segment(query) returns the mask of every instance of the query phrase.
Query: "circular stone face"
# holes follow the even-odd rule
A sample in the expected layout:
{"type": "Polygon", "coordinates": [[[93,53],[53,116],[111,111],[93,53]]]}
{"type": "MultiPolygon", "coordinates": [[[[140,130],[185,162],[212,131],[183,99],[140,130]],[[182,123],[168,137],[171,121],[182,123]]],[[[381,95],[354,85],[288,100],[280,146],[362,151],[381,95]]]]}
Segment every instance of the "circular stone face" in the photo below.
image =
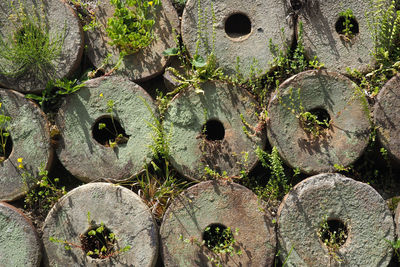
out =
{"type": "MultiPolygon", "coordinates": [[[[340,1],[334,0],[317,0],[315,1],[303,1],[307,3],[301,7],[299,19],[303,24],[304,31],[303,38],[306,52],[311,59],[315,57],[329,69],[343,73],[346,73],[346,68],[355,69],[366,71],[372,63],[373,59],[371,52],[374,48],[374,41],[369,28],[366,13],[372,10],[370,2],[355,0],[340,1]]],[[[371,21],[373,14],[369,14],[371,21]]]]}
{"type": "Polygon", "coordinates": [[[72,175],[85,182],[94,181],[101,179],[118,181],[126,179],[143,171],[143,166],[150,162],[152,154],[150,146],[153,142],[152,136],[153,130],[149,123],[153,123],[158,117],[156,108],[151,97],[140,87],[134,83],[122,77],[109,76],[95,79],[85,82],[86,86],[74,94],[68,96],[60,109],[56,121],[62,135],[63,139],[57,151],[60,161],[72,175]]]}
{"type": "Polygon", "coordinates": [[[195,92],[194,88],[189,88],[178,95],[172,100],[166,113],[164,123],[165,132],[170,136],[169,145],[171,162],[178,171],[187,177],[194,180],[201,180],[204,175],[206,166],[220,174],[226,171],[228,176],[238,176],[241,170],[249,170],[257,163],[257,157],[254,151],[258,146],[263,148],[265,144],[264,128],[255,114],[257,110],[257,103],[245,89],[222,83],[207,82],[201,85],[204,94],[195,92]],[[243,129],[243,126],[247,131],[247,135],[243,129]],[[242,122],[241,115],[246,123],[242,122]]]}
{"type": "Polygon", "coordinates": [[[43,230],[43,242],[46,254],[44,260],[46,266],[138,266],[151,267],[155,265],[158,252],[158,236],[157,227],[149,210],[138,195],[123,187],[105,183],[93,183],[77,187],[59,200],[49,213],[44,223],[43,230]],[[99,226],[103,223],[104,227],[115,234],[115,255],[105,259],[95,259],[87,255],[82,249],[75,246],[81,246],[80,235],[86,234],[90,226],[88,219],[94,225],[99,226]],[[50,241],[50,238],[66,241],[72,243],[70,251],[64,248],[64,244],[50,241]],[[128,251],[120,253],[116,252],[128,246],[132,246],[128,251]]]}
{"type": "Polygon", "coordinates": [[[374,109],[374,118],[377,128],[380,141],[387,151],[398,161],[400,161],[400,120],[399,116],[400,106],[400,76],[395,76],[384,86],[378,95],[377,100],[374,109]]]}
{"type": "MultiPolygon", "coordinates": [[[[153,26],[155,38],[148,47],[144,48],[133,54],[125,56],[115,72],[119,74],[130,78],[135,81],[141,81],[149,79],[161,73],[164,69],[169,59],[162,54],[166,49],[176,46],[175,38],[179,31],[179,20],[176,12],[169,0],[161,0],[161,4],[157,7],[154,19],[155,23],[153,26]]],[[[100,26],[86,32],[88,45],[88,56],[95,66],[99,68],[103,68],[106,72],[111,71],[116,65],[119,60],[120,54],[120,49],[114,46],[110,45],[111,40],[108,36],[106,30],[108,20],[113,17],[115,8],[110,3],[110,1],[99,1],[98,5],[94,12],[96,16],[96,20],[100,26]],[[109,53],[111,56],[109,59],[109,53]]]]}
{"type": "Polygon", "coordinates": [[[339,74],[325,71],[307,71],[292,77],[284,82],[272,98],[268,107],[269,120],[267,124],[268,138],[272,146],[275,146],[288,165],[294,168],[298,167],[302,172],[312,174],[331,171],[335,171],[334,165],[347,166],[355,161],[363,152],[368,143],[370,124],[368,118],[368,105],[365,98],[357,92],[356,85],[347,78],[339,74]],[[307,111],[321,122],[326,120],[327,124],[318,126],[311,118],[306,116],[307,111]]]}
{"type": "Polygon", "coordinates": [[[17,209],[12,206],[2,202],[0,202],[0,261],[2,266],[23,266],[36,267],[40,266],[41,252],[41,245],[35,229],[30,221],[17,209]]]}
{"type": "Polygon", "coordinates": [[[79,20],[70,6],[65,1],[55,0],[44,0],[36,1],[32,0],[16,1],[11,1],[5,0],[0,2],[0,40],[5,41],[5,47],[0,46],[0,83],[2,86],[24,92],[37,93],[44,90],[48,81],[63,78],[69,75],[79,66],[83,51],[83,34],[79,20]],[[22,23],[16,16],[27,17],[33,24],[22,23]],[[32,65],[20,74],[19,72],[29,64],[32,65]],[[19,51],[19,56],[12,55],[13,51],[19,51]],[[23,13],[19,10],[19,2],[21,2],[23,13]],[[14,7],[9,4],[12,2],[16,5],[14,7]]]}
{"type": "Polygon", "coordinates": [[[263,202],[258,200],[256,195],[246,188],[235,183],[211,181],[206,181],[191,187],[174,200],[166,211],[160,231],[163,253],[164,266],[214,266],[207,257],[221,260],[222,266],[271,266],[275,255],[276,239],[274,226],[270,214],[266,210],[263,202]],[[225,254],[216,254],[211,250],[222,239],[233,246],[234,250],[233,255],[225,254]],[[222,238],[215,232],[220,232],[229,227],[232,235],[228,234],[228,238],[222,238]],[[242,255],[237,255],[240,250],[242,255]],[[232,239],[236,240],[233,244],[232,239]]]}
{"type": "Polygon", "coordinates": [[[0,164],[0,200],[7,201],[12,201],[24,195],[28,189],[36,185],[36,177],[38,177],[39,168],[49,169],[53,158],[53,150],[50,143],[50,134],[46,117],[39,107],[19,93],[8,89],[0,89],[0,116],[9,117],[9,121],[0,124],[0,129],[9,133],[10,137],[0,139],[0,154],[3,155],[2,145],[6,144],[6,156],[9,149],[10,153],[0,164]],[[12,144],[11,148],[7,149],[8,145],[12,144]]]}
{"type": "Polygon", "coordinates": [[[297,184],[283,200],[278,211],[278,236],[280,257],[287,262],[288,266],[331,266],[336,263],[340,262],[345,266],[386,266],[390,262],[393,250],[390,244],[394,239],[394,226],[391,213],[382,197],[369,185],[345,177],[339,174],[321,174],[309,178],[297,184]],[[336,238],[339,233],[344,233],[343,238],[336,238]],[[336,228],[337,233],[334,239],[333,232],[336,228]],[[327,238],[327,232],[331,234],[331,238],[327,238]]]}
{"type": "Polygon", "coordinates": [[[283,1],[263,0],[244,1],[234,0],[221,1],[205,0],[201,1],[200,8],[197,0],[188,0],[182,18],[182,39],[190,54],[194,56],[198,48],[197,44],[199,40],[199,53],[204,59],[214,50],[214,54],[220,67],[222,67],[225,73],[229,75],[237,74],[237,68],[246,79],[252,75],[251,68],[258,69],[262,72],[267,70],[275,56],[268,45],[270,39],[280,49],[284,50],[285,45],[290,43],[292,31],[286,21],[287,14],[285,5],[283,1]],[[280,29],[285,28],[284,34],[280,29]],[[199,38],[199,29],[200,31],[200,41],[199,38]]]}

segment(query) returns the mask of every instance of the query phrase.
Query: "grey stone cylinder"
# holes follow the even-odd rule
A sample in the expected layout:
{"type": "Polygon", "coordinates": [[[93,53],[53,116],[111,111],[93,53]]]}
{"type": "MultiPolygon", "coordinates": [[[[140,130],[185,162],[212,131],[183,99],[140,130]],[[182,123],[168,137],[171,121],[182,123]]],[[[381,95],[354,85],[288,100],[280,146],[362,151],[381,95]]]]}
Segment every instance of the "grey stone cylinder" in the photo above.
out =
{"type": "Polygon", "coordinates": [[[249,171],[259,161],[254,151],[258,147],[263,148],[265,144],[264,124],[260,121],[256,114],[258,110],[256,101],[245,89],[221,82],[210,82],[202,83],[201,88],[205,93],[196,93],[194,88],[190,87],[183,91],[173,98],[165,115],[164,123],[164,129],[169,139],[169,149],[171,163],[180,173],[193,180],[202,180],[206,166],[222,175],[225,170],[227,176],[239,176],[241,170],[249,171]],[[209,131],[210,138],[206,138],[209,131]]]}
{"type": "MultiPolygon", "coordinates": [[[[85,182],[102,180],[119,181],[128,179],[144,171],[144,165],[149,163],[152,157],[151,145],[154,143],[152,137],[155,133],[151,125],[159,117],[152,98],[139,86],[123,77],[117,76],[104,76],[86,82],[86,86],[74,94],[67,96],[59,111],[56,122],[61,132],[62,139],[57,151],[60,161],[72,175],[85,182]],[[128,138],[125,142],[112,147],[103,145],[94,138],[93,131],[101,118],[112,118],[120,123],[128,138]],[[110,111],[109,101],[113,101],[113,106],[110,111]]],[[[111,121],[107,127],[113,129],[111,121]]]]}
{"type": "MultiPolygon", "coordinates": [[[[161,0],[161,4],[157,7],[154,18],[155,23],[153,27],[155,38],[148,47],[144,48],[133,54],[125,56],[117,68],[114,72],[135,81],[144,81],[154,77],[162,73],[168,61],[168,57],[165,57],[162,53],[167,49],[176,46],[175,39],[179,33],[179,22],[177,13],[169,0],[161,0]]],[[[108,18],[112,18],[115,10],[109,1],[100,1],[94,11],[96,19],[100,26],[86,32],[88,49],[88,56],[95,66],[102,69],[107,73],[115,68],[120,56],[120,49],[114,46],[110,45],[111,40],[108,36],[106,31],[108,18]],[[108,55],[112,56],[106,60],[108,55]]]]}
{"type": "Polygon", "coordinates": [[[280,155],[287,164],[294,168],[298,167],[303,173],[312,174],[335,171],[335,165],[347,166],[355,162],[364,151],[368,143],[370,128],[368,103],[364,96],[358,91],[356,84],[346,77],[337,73],[323,70],[313,70],[300,73],[286,80],[273,95],[268,106],[268,115],[267,132],[270,143],[278,149],[280,155]],[[330,122],[329,127],[320,130],[320,134],[315,136],[305,129],[304,123],[300,119],[300,114],[306,112],[318,112],[325,113],[330,122]]]}
{"type": "Polygon", "coordinates": [[[39,267],[40,265],[42,254],[41,247],[41,243],[36,231],[30,220],[20,211],[16,208],[3,202],[0,202],[0,258],[1,266],[14,266],[39,267]]]}
{"type": "Polygon", "coordinates": [[[213,224],[219,224],[230,228],[233,233],[236,229],[238,234],[234,236],[236,242],[233,246],[235,251],[241,250],[241,255],[227,253],[221,256],[221,265],[226,266],[272,266],[274,258],[276,245],[276,235],[272,218],[263,201],[259,200],[255,194],[245,187],[234,183],[214,180],[201,183],[191,187],[185,191],[173,201],[165,213],[160,232],[162,245],[162,256],[166,267],[177,266],[216,266],[206,257],[218,258],[218,256],[202,244],[205,228],[213,224]]]}
{"type": "Polygon", "coordinates": [[[155,265],[158,253],[158,232],[156,224],[150,211],[138,195],[123,187],[105,183],[91,183],[74,189],[60,199],[50,211],[43,225],[44,262],[46,266],[136,266],[151,267],[155,265]],[[80,235],[85,233],[89,228],[88,217],[89,211],[91,221],[98,225],[102,223],[114,234],[117,241],[116,249],[121,249],[127,246],[132,246],[129,250],[105,259],[95,259],[88,256],[81,248],[73,247],[67,251],[62,244],[49,241],[50,237],[70,242],[81,246],[80,235]]]}
{"type": "Polygon", "coordinates": [[[392,215],[383,198],[370,186],[338,174],[331,174],[316,175],[304,180],[295,186],[284,198],[278,210],[277,220],[278,226],[278,244],[282,260],[286,261],[288,266],[374,266],[378,267],[387,266],[391,259],[393,249],[390,244],[394,239],[394,225],[392,215]],[[335,220],[344,224],[347,229],[347,238],[337,251],[330,252],[318,235],[321,225],[324,221],[335,220]]]}
{"type": "Polygon", "coordinates": [[[41,110],[34,102],[27,99],[20,93],[10,90],[4,89],[0,89],[0,99],[1,105],[0,110],[4,111],[4,115],[11,117],[10,122],[3,127],[8,128],[10,136],[6,143],[12,141],[12,150],[8,158],[0,164],[0,200],[5,201],[11,201],[22,197],[28,190],[36,185],[39,169],[40,168],[48,170],[52,162],[54,153],[50,141],[49,123],[45,115],[41,110]]]}
{"type": "Polygon", "coordinates": [[[50,39],[49,43],[60,43],[57,47],[53,45],[56,49],[60,49],[60,53],[58,57],[53,60],[49,66],[39,66],[43,70],[31,69],[16,77],[11,77],[2,73],[9,70],[10,66],[17,64],[5,58],[0,57],[0,84],[4,87],[23,92],[38,93],[42,91],[46,88],[46,84],[51,80],[59,79],[70,76],[79,66],[83,52],[83,32],[78,18],[73,10],[65,1],[59,0],[43,0],[37,1],[33,0],[15,1],[4,0],[0,2],[0,34],[5,41],[13,38],[15,33],[19,31],[20,22],[15,22],[15,12],[20,9],[20,4],[30,20],[39,19],[48,29],[40,29],[48,33],[50,39]],[[55,41],[60,38],[59,42],[55,41]]]}

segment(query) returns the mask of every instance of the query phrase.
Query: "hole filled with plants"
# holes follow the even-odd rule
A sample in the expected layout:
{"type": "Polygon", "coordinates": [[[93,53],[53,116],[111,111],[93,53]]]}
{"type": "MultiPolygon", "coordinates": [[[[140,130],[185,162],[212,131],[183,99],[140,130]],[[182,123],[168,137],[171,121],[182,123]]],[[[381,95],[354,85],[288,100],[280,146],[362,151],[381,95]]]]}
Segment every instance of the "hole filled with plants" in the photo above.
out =
{"type": "Polygon", "coordinates": [[[112,116],[103,116],[96,121],[92,128],[92,135],[95,140],[102,145],[105,146],[114,148],[115,146],[127,143],[129,138],[124,129],[116,118],[112,116]]]}
{"type": "Polygon", "coordinates": [[[325,220],[321,223],[318,235],[323,244],[328,247],[328,249],[334,250],[338,250],[340,247],[344,245],[347,239],[348,235],[348,230],[346,226],[342,221],[335,219],[327,219],[329,220],[325,220]]]}
{"type": "Polygon", "coordinates": [[[8,159],[11,153],[13,148],[13,144],[12,139],[8,131],[4,130],[0,130],[0,140],[1,144],[0,155],[0,163],[3,162],[8,159]]]}
{"type": "Polygon", "coordinates": [[[111,256],[115,253],[114,249],[115,243],[115,234],[110,230],[102,224],[99,226],[92,225],[85,233],[80,235],[81,246],[85,253],[89,256],[96,259],[102,259],[107,258],[111,256]]]}
{"type": "Polygon", "coordinates": [[[212,141],[222,140],[224,139],[225,131],[223,124],[219,121],[214,119],[213,120],[209,120],[204,124],[202,128],[202,132],[207,140],[212,141]]]}
{"type": "Polygon", "coordinates": [[[241,13],[231,14],[226,20],[225,23],[225,31],[228,36],[232,38],[238,38],[246,36],[250,34],[251,32],[251,22],[249,18],[245,14],[241,13]]]}
{"type": "Polygon", "coordinates": [[[315,137],[317,137],[324,134],[324,131],[330,127],[331,119],[329,114],[326,109],[319,108],[315,108],[308,111],[300,113],[299,117],[301,124],[303,128],[306,132],[311,134],[315,137]]]}
{"type": "Polygon", "coordinates": [[[203,237],[204,244],[207,248],[215,252],[217,252],[225,247],[234,243],[234,236],[230,228],[227,227],[221,224],[215,223],[217,224],[212,224],[206,227],[203,233],[202,239],[203,237]]]}
{"type": "Polygon", "coordinates": [[[344,36],[349,39],[350,39],[356,36],[359,32],[359,26],[357,21],[353,14],[353,12],[349,9],[345,11],[340,13],[338,19],[335,24],[335,29],[337,33],[344,36]]]}
{"type": "Polygon", "coordinates": [[[46,37],[44,32],[39,28],[36,26],[32,24],[27,24],[14,33],[15,42],[19,45],[23,46],[33,42],[39,50],[42,45],[44,45],[46,37]]]}

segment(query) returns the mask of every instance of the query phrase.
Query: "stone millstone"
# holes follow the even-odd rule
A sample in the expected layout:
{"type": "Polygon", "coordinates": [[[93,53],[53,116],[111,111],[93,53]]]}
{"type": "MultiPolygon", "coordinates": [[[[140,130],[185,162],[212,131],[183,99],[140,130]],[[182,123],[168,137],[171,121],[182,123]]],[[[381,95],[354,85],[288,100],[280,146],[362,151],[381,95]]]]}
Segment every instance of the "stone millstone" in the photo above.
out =
{"type": "Polygon", "coordinates": [[[385,85],[380,92],[377,97],[377,101],[374,108],[374,119],[377,127],[379,140],[385,148],[396,160],[400,162],[400,119],[399,115],[400,109],[400,76],[395,76],[389,81],[385,85]]]}
{"type": "Polygon", "coordinates": [[[198,52],[205,60],[212,51],[216,58],[219,66],[223,68],[224,72],[229,75],[237,74],[237,68],[246,80],[257,73],[252,73],[252,69],[259,70],[262,72],[268,69],[275,56],[268,44],[271,39],[279,49],[284,50],[290,42],[292,38],[292,30],[290,30],[286,18],[286,7],[284,1],[266,0],[254,0],[250,1],[232,0],[222,1],[206,0],[202,0],[200,5],[198,0],[188,0],[182,18],[182,39],[189,52],[192,57],[198,52]],[[281,29],[287,29],[283,33],[281,29]]]}
{"type": "Polygon", "coordinates": [[[225,170],[228,176],[238,176],[241,170],[249,171],[257,162],[257,157],[254,151],[258,146],[263,148],[266,141],[263,125],[256,116],[257,108],[256,102],[253,98],[245,89],[220,82],[208,82],[201,85],[204,94],[195,92],[191,87],[177,95],[171,102],[165,116],[164,125],[166,133],[170,136],[169,144],[171,163],[180,173],[193,180],[201,180],[206,166],[222,174],[225,170]],[[204,130],[216,136],[215,140],[206,140],[204,130]],[[242,122],[241,115],[242,115],[247,125],[242,122]],[[244,133],[243,126],[249,133],[244,133]],[[208,126],[207,122],[214,122],[208,126]]]}
{"type": "MultiPolygon", "coordinates": [[[[300,7],[299,13],[300,15],[298,21],[302,23],[304,30],[303,35],[305,51],[309,58],[317,57],[320,62],[324,63],[325,67],[331,70],[346,73],[346,68],[357,69],[365,72],[373,62],[373,56],[371,52],[374,48],[375,43],[369,28],[366,13],[372,10],[368,1],[352,0],[341,1],[333,0],[317,0],[315,1],[303,1],[307,3],[300,7]],[[355,28],[351,28],[355,37],[349,38],[342,34],[340,27],[343,27],[344,17],[341,20],[339,13],[344,12],[349,9],[352,11],[356,22],[350,21],[353,25],[357,25],[358,29],[358,34],[355,28]]],[[[369,14],[372,21],[372,14],[369,14]]]]}
{"type": "Polygon", "coordinates": [[[36,231],[30,220],[14,207],[3,202],[0,202],[0,258],[1,266],[17,266],[36,267],[40,266],[41,256],[41,243],[36,231]]]}
{"type": "MultiPolygon", "coordinates": [[[[132,80],[137,81],[142,81],[147,80],[162,73],[169,59],[162,54],[166,49],[176,46],[175,38],[179,31],[179,20],[176,12],[169,0],[161,0],[161,4],[157,8],[155,15],[155,23],[153,27],[155,38],[149,46],[140,50],[134,54],[126,56],[124,58],[115,72],[121,75],[128,77],[132,80]]],[[[108,36],[106,31],[108,19],[114,16],[114,8],[109,1],[99,1],[98,5],[94,12],[96,16],[96,21],[100,23],[100,26],[87,32],[88,52],[88,56],[95,66],[99,68],[103,68],[107,72],[112,70],[116,65],[120,56],[120,49],[114,46],[110,45],[111,40],[108,36]],[[112,58],[106,59],[110,53],[112,58]]]]}
{"type": "Polygon", "coordinates": [[[274,259],[276,244],[276,235],[271,216],[265,207],[265,203],[259,200],[256,195],[246,188],[238,184],[227,182],[219,182],[214,180],[200,183],[186,190],[171,203],[164,216],[160,231],[162,246],[162,256],[166,267],[175,266],[214,266],[207,257],[217,258],[221,257],[221,266],[271,266],[274,259]],[[242,255],[229,255],[229,253],[217,255],[202,244],[205,228],[213,224],[219,224],[230,228],[232,232],[238,229],[238,235],[234,235],[236,242],[234,246],[235,251],[241,250],[242,255]]]}
{"type": "MultiPolygon", "coordinates": [[[[100,180],[107,180],[118,181],[127,179],[142,172],[144,165],[150,162],[152,155],[150,146],[153,142],[152,138],[153,130],[149,123],[153,123],[158,117],[156,108],[151,97],[139,86],[125,78],[108,76],[97,78],[86,82],[86,86],[73,95],[69,95],[59,111],[56,121],[63,138],[57,152],[61,162],[72,175],[85,182],[100,180]],[[93,132],[99,119],[110,118],[112,113],[113,120],[120,123],[129,139],[123,143],[117,145],[113,148],[99,143],[94,137],[93,132]],[[111,114],[108,105],[109,100],[114,102],[111,114]]],[[[105,126],[113,131],[114,127],[111,122],[105,126]]]]}
{"type": "Polygon", "coordinates": [[[91,183],[76,188],[60,199],[50,211],[44,223],[43,230],[43,242],[45,251],[44,262],[46,266],[136,266],[151,267],[155,265],[158,253],[158,234],[157,227],[151,213],[140,197],[126,188],[106,183],[91,183]],[[80,235],[85,233],[90,227],[87,216],[96,226],[102,223],[114,234],[117,241],[115,248],[121,249],[127,246],[131,246],[130,250],[115,255],[106,259],[95,259],[87,255],[82,249],[72,246],[70,250],[66,250],[63,244],[50,241],[50,237],[69,242],[81,246],[80,235]]]}
{"type": "Polygon", "coordinates": [[[43,91],[50,80],[60,79],[69,76],[76,70],[80,63],[83,51],[83,33],[78,18],[70,6],[65,1],[57,0],[39,0],[41,1],[30,0],[18,1],[4,0],[0,2],[0,35],[5,40],[10,40],[18,30],[16,26],[19,22],[15,23],[11,18],[15,12],[19,7],[19,2],[23,3],[24,10],[32,20],[38,19],[36,13],[45,18],[45,22],[48,28],[49,37],[51,42],[55,42],[58,37],[62,37],[60,44],[60,55],[52,61],[52,66],[40,66],[43,70],[32,69],[25,73],[14,77],[4,74],[4,71],[10,71],[9,66],[19,64],[0,57],[0,84],[5,87],[17,90],[22,92],[37,93],[43,91]],[[15,7],[9,6],[12,1],[15,7]]]}
{"type": "Polygon", "coordinates": [[[393,250],[390,244],[394,239],[394,225],[391,213],[382,197],[370,186],[338,174],[320,174],[309,178],[297,184],[283,200],[278,210],[278,243],[281,259],[285,260],[288,266],[335,266],[335,262],[338,266],[373,266],[380,267],[387,266],[391,259],[393,250]],[[329,224],[329,220],[338,220],[347,227],[347,238],[342,246],[332,254],[318,236],[321,225],[326,220],[329,224]],[[337,263],[338,259],[342,263],[337,263]]]}
{"type": "Polygon", "coordinates": [[[335,171],[335,164],[342,166],[347,166],[352,163],[362,154],[368,143],[370,124],[368,118],[368,105],[365,98],[358,93],[355,84],[347,78],[339,74],[325,71],[307,71],[292,77],[284,82],[272,98],[268,107],[268,114],[270,118],[267,124],[268,138],[272,146],[276,146],[281,156],[289,166],[294,168],[298,167],[302,172],[310,174],[335,171]],[[302,108],[306,111],[322,110],[330,116],[330,127],[322,130],[320,135],[314,136],[309,132],[305,130],[302,123],[298,117],[302,108]]]}
{"type": "MultiPolygon", "coordinates": [[[[26,99],[22,94],[11,90],[4,89],[0,89],[0,101],[1,105],[0,112],[4,111],[4,115],[11,117],[8,131],[11,136],[7,139],[6,146],[9,141],[12,145],[12,150],[10,155],[4,162],[0,163],[0,200],[7,201],[12,201],[22,196],[32,187],[36,185],[39,169],[41,166],[45,169],[49,169],[51,165],[53,157],[53,150],[51,146],[50,139],[49,124],[44,114],[38,106],[31,101],[26,99]],[[22,157],[22,162],[17,161],[22,157]],[[23,168],[18,167],[22,164],[23,168]]],[[[3,127],[7,128],[7,124],[3,127]]]]}

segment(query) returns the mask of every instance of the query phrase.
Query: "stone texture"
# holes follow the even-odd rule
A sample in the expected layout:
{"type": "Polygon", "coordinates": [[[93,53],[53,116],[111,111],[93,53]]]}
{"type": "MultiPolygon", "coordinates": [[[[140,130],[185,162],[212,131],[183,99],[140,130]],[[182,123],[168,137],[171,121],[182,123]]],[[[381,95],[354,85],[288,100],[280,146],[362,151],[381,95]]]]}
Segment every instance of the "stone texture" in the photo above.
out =
{"type": "MultiPolygon", "coordinates": [[[[267,0],[255,0],[251,1],[231,0],[224,1],[202,0],[200,6],[200,18],[199,15],[199,6],[197,0],[188,0],[182,18],[182,38],[184,43],[188,50],[189,54],[193,57],[196,53],[199,41],[199,54],[206,59],[208,55],[212,52],[214,44],[214,54],[220,67],[222,67],[226,74],[232,75],[236,74],[237,60],[239,57],[239,71],[246,79],[251,77],[251,68],[264,71],[270,68],[270,63],[274,58],[274,54],[270,51],[269,44],[270,38],[282,51],[292,38],[292,31],[289,26],[286,19],[287,13],[287,7],[283,1],[267,0]],[[233,14],[242,14],[248,17],[251,23],[250,33],[242,36],[230,37],[227,33],[225,29],[227,19],[233,14]],[[284,34],[280,29],[285,28],[284,34]],[[199,30],[201,37],[199,40],[199,30]],[[213,27],[215,36],[213,36],[213,27]]],[[[229,24],[234,26],[229,32],[241,31],[243,21],[238,21],[237,25],[229,24]]]]}
{"type": "MultiPolygon", "coordinates": [[[[155,17],[155,23],[153,27],[155,36],[155,40],[147,47],[134,54],[125,57],[118,68],[115,72],[128,78],[135,81],[142,81],[147,80],[162,73],[169,59],[161,53],[169,48],[177,46],[174,39],[179,33],[179,20],[176,12],[169,0],[161,0],[161,4],[157,9],[155,17]]],[[[104,65],[107,55],[111,53],[111,57],[106,64],[103,69],[107,72],[114,68],[119,59],[120,51],[117,47],[112,46],[108,43],[112,40],[107,36],[106,29],[108,19],[114,15],[114,8],[109,1],[100,1],[94,12],[98,22],[102,25],[93,30],[86,32],[88,49],[88,56],[96,67],[100,67],[104,65]]]]}
{"type": "Polygon", "coordinates": [[[373,62],[373,57],[370,52],[374,49],[374,41],[369,29],[366,13],[372,10],[368,1],[350,0],[343,1],[331,0],[316,0],[314,1],[304,1],[306,4],[298,11],[300,15],[298,21],[303,23],[304,31],[304,44],[306,52],[311,60],[315,55],[329,70],[345,73],[347,67],[365,71],[369,69],[373,62]],[[349,40],[345,37],[337,32],[335,26],[339,18],[339,13],[348,9],[352,10],[354,17],[358,23],[359,33],[349,40]]]}
{"type": "MultiPolygon", "coordinates": [[[[60,0],[45,0],[37,1],[33,0],[15,1],[4,0],[0,2],[0,35],[6,39],[16,31],[14,23],[9,19],[11,15],[15,13],[8,3],[13,2],[17,6],[20,1],[26,9],[27,14],[34,17],[33,13],[36,12],[45,17],[45,23],[47,24],[50,38],[54,40],[61,35],[64,37],[59,57],[53,61],[53,67],[46,66],[45,77],[35,70],[30,71],[19,77],[13,78],[0,74],[0,84],[4,87],[23,92],[38,93],[44,90],[48,81],[62,78],[70,76],[80,64],[84,46],[83,41],[83,34],[78,17],[68,4],[60,0]]],[[[7,65],[9,62],[0,57],[0,65],[7,65]]]]}
{"type": "Polygon", "coordinates": [[[357,92],[356,85],[347,78],[339,74],[332,72],[315,70],[303,72],[290,78],[280,85],[279,89],[271,99],[268,109],[269,120],[267,124],[267,130],[268,138],[272,146],[276,146],[281,156],[289,166],[294,168],[299,167],[302,172],[312,174],[335,171],[334,165],[347,166],[355,161],[363,152],[368,143],[370,124],[368,118],[368,104],[366,99],[357,92]],[[324,110],[329,114],[331,122],[330,127],[324,130],[320,136],[315,137],[304,130],[300,121],[290,109],[294,109],[295,113],[299,114],[301,104],[306,112],[318,108],[324,110]]]}
{"type": "Polygon", "coordinates": [[[236,241],[235,250],[242,249],[242,255],[222,256],[222,266],[272,266],[275,253],[276,241],[275,231],[271,216],[265,207],[265,203],[259,200],[256,195],[246,188],[237,184],[223,181],[207,181],[193,186],[185,191],[173,201],[165,214],[160,232],[162,245],[163,260],[166,267],[175,266],[213,266],[206,257],[217,257],[210,250],[203,245],[196,244],[195,240],[201,243],[203,233],[206,227],[212,224],[218,223],[231,228],[232,232],[238,229],[238,235],[234,237],[236,241]],[[185,239],[192,240],[194,243],[185,243],[185,239]]]}
{"type": "Polygon", "coordinates": [[[0,200],[7,201],[12,201],[24,195],[28,189],[36,185],[36,178],[38,174],[38,169],[42,164],[45,169],[49,169],[51,165],[53,157],[53,149],[51,148],[49,126],[45,115],[38,106],[31,101],[27,99],[21,94],[12,90],[0,89],[0,95],[1,109],[4,110],[6,116],[10,116],[11,120],[9,126],[9,131],[13,145],[11,153],[8,158],[4,162],[0,164],[0,200]],[[24,169],[17,168],[19,165],[18,158],[23,158],[22,162],[24,169]]]}
{"type": "Polygon", "coordinates": [[[144,164],[150,163],[152,155],[150,146],[153,142],[152,136],[154,132],[149,123],[153,123],[158,117],[156,108],[151,97],[139,86],[123,77],[113,76],[104,76],[87,82],[85,87],[74,94],[68,96],[59,111],[56,121],[63,137],[57,151],[60,161],[72,175],[85,182],[100,180],[107,180],[117,181],[127,179],[142,172],[144,164]],[[119,121],[129,138],[127,143],[117,145],[114,149],[100,144],[93,138],[92,129],[98,119],[109,115],[107,103],[110,99],[114,102],[113,117],[119,121]]]}
{"type": "Polygon", "coordinates": [[[375,266],[380,267],[387,266],[391,259],[393,250],[388,241],[394,241],[394,225],[391,213],[382,197],[369,185],[351,179],[339,174],[320,174],[309,178],[296,185],[283,200],[278,211],[278,234],[279,250],[282,252],[280,256],[282,260],[287,260],[287,266],[375,266]],[[322,242],[317,235],[321,223],[326,215],[328,219],[337,219],[346,225],[348,230],[348,237],[345,244],[341,246],[337,254],[343,261],[339,264],[329,255],[327,247],[322,242]],[[292,250],[290,256],[287,254],[292,250]]]}
{"type": "Polygon", "coordinates": [[[155,265],[158,252],[158,233],[156,224],[148,208],[138,195],[123,187],[105,183],[92,183],[76,188],[60,199],[50,211],[44,223],[43,230],[43,242],[45,250],[44,260],[45,266],[140,266],[147,267],[155,265]],[[90,219],[97,224],[103,223],[110,231],[114,233],[117,240],[117,247],[122,248],[130,244],[131,250],[116,255],[107,259],[94,259],[89,256],[81,249],[72,247],[72,250],[65,250],[64,245],[49,241],[50,236],[56,238],[80,245],[79,236],[87,231],[89,227],[87,215],[90,211],[90,219]]]}
{"type": "Polygon", "coordinates": [[[397,237],[397,239],[400,235],[400,205],[397,205],[397,207],[395,211],[395,215],[394,219],[395,225],[395,233],[397,237]]]}
{"type": "Polygon", "coordinates": [[[398,75],[387,82],[380,92],[377,97],[377,101],[374,107],[374,121],[378,131],[377,131],[379,139],[382,144],[387,151],[400,163],[400,119],[399,115],[400,109],[400,76],[398,75]]]}
{"type": "MultiPolygon", "coordinates": [[[[177,95],[171,102],[165,115],[164,126],[166,133],[170,135],[169,145],[171,163],[180,173],[193,180],[201,180],[204,173],[204,169],[207,165],[212,169],[220,173],[226,171],[228,176],[238,176],[241,170],[249,171],[256,163],[257,157],[254,151],[258,146],[263,148],[266,140],[263,125],[255,114],[258,110],[256,102],[253,98],[245,89],[220,82],[208,82],[201,85],[204,94],[195,92],[194,88],[188,88],[177,95]],[[216,120],[222,123],[225,132],[224,139],[212,141],[206,139],[202,133],[204,124],[210,120],[216,120]],[[245,127],[248,131],[249,135],[244,132],[243,127],[245,126],[240,117],[241,113],[251,128],[245,127]]],[[[210,127],[210,131],[215,130],[210,127]]]]}
{"type": "Polygon", "coordinates": [[[28,218],[22,214],[19,210],[14,207],[3,202],[0,202],[0,266],[18,267],[16,266],[36,267],[40,266],[41,254],[41,245],[40,240],[34,227],[28,218]]]}

